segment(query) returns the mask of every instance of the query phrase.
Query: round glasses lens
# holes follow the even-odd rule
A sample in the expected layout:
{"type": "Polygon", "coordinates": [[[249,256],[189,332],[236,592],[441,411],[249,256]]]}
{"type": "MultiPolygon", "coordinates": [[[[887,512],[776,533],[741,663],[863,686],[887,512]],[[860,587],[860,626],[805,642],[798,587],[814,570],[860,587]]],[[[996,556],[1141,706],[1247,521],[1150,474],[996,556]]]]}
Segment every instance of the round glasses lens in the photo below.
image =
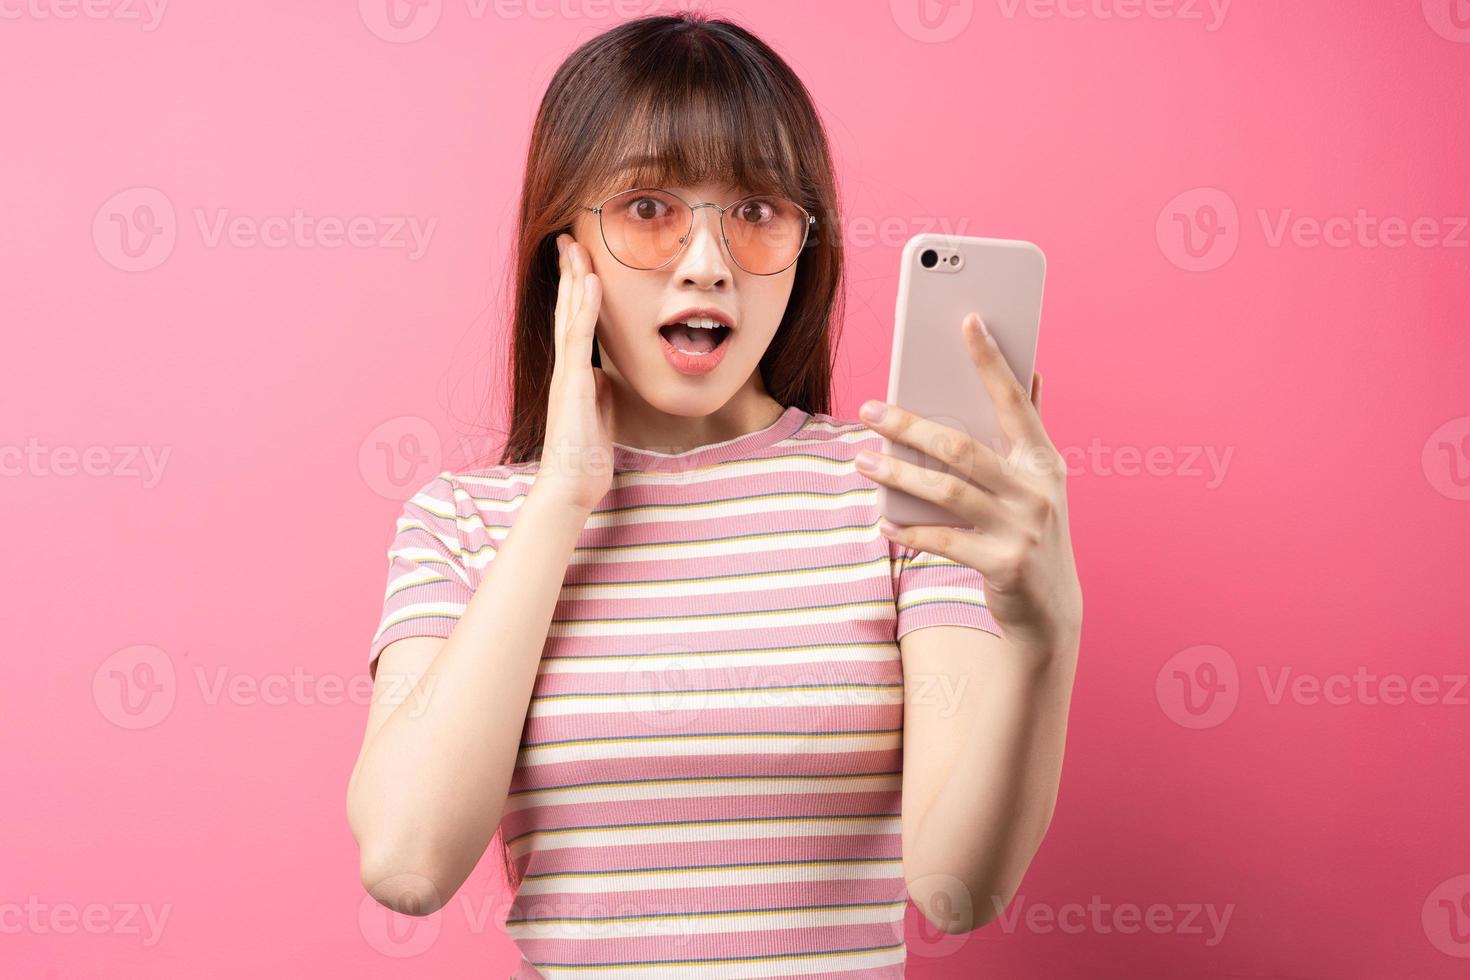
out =
{"type": "Polygon", "coordinates": [[[758,195],[739,200],[725,212],[724,225],[731,255],[747,271],[757,274],[772,274],[782,271],[795,261],[805,241],[807,218],[805,212],[792,202],[778,196],[758,195]]]}
{"type": "Polygon", "coordinates": [[[602,230],[609,250],[618,260],[633,268],[652,269],[659,267],[675,255],[691,226],[690,210],[681,200],[669,193],[653,189],[635,189],[618,195],[605,203],[601,213],[602,230]]]}

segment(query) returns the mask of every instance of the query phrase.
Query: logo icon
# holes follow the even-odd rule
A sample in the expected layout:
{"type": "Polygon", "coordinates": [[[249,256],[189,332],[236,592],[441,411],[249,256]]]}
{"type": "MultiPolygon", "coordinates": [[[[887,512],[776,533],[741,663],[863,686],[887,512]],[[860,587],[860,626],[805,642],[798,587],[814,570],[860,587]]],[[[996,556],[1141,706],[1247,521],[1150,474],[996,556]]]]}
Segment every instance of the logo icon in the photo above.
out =
{"type": "Polygon", "coordinates": [[[359,470],[366,484],[376,493],[388,499],[402,501],[409,498],[435,473],[441,469],[442,449],[438,432],[428,420],[417,416],[400,416],[388,420],[375,427],[360,444],[358,458],[359,470]]]}
{"type": "Polygon", "coordinates": [[[137,730],[151,727],[166,719],[176,701],[177,681],[173,661],[165,651],[154,645],[140,644],[115,651],[102,662],[94,673],[92,685],[94,703],[104,718],[121,728],[137,730]]]}
{"type": "Polygon", "coordinates": [[[890,0],[890,11],[895,24],[908,36],[923,43],[940,43],[951,40],[964,31],[972,19],[974,4],[973,0],[890,0]]]}
{"type": "Polygon", "coordinates": [[[1187,271],[1202,272],[1218,269],[1232,258],[1239,244],[1240,230],[1238,211],[1233,199],[1221,189],[1205,187],[1186,191],[1176,196],[1161,211],[1156,222],[1156,235],[1159,246],[1165,257],[1176,266],[1187,271]]]}
{"type": "Polygon", "coordinates": [[[1438,34],[1448,40],[1458,43],[1470,43],[1470,0],[1422,0],[1423,14],[1430,27],[1438,34]]]}
{"type": "Polygon", "coordinates": [[[104,203],[95,214],[92,231],[94,244],[100,256],[114,267],[127,272],[147,271],[159,266],[172,254],[177,238],[177,221],[173,205],[166,195],[156,188],[139,186],[120,191],[104,203]]]}
{"type": "Polygon", "coordinates": [[[1421,464],[1427,480],[1434,489],[1445,497],[1458,500],[1470,500],[1470,415],[1450,420],[1438,427],[1425,442],[1422,452],[1421,464]]]}
{"type": "Polygon", "coordinates": [[[1238,704],[1240,692],[1238,668],[1233,657],[1221,647],[1210,645],[1198,645],[1178,652],[1163,665],[1156,678],[1156,697],[1161,708],[1171,720],[1183,727],[1197,729],[1216,727],[1229,718],[1238,704]]]}
{"type": "Polygon", "coordinates": [[[363,22],[373,34],[386,41],[399,44],[416,42],[427,36],[436,26],[442,13],[442,0],[358,0],[359,13],[363,22]]]}
{"type": "Polygon", "coordinates": [[[403,958],[421,955],[435,943],[441,931],[443,916],[436,912],[425,915],[397,913],[394,909],[433,901],[437,904],[437,890],[429,880],[413,873],[401,873],[376,884],[370,893],[364,894],[358,908],[358,921],[360,932],[371,947],[385,956],[403,958]],[[399,898],[392,908],[380,903],[374,895],[391,895],[399,898]]]}
{"type": "Polygon", "coordinates": [[[1421,914],[1424,931],[1432,944],[1441,952],[1451,957],[1470,958],[1470,873],[1446,880],[1436,887],[1425,900],[1421,914]]]}

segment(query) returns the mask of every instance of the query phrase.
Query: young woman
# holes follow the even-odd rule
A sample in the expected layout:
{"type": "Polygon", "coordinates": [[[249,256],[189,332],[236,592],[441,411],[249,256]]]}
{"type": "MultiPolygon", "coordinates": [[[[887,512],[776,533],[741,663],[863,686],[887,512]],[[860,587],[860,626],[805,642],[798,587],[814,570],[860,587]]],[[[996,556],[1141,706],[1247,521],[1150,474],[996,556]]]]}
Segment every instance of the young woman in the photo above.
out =
{"type": "Polygon", "coordinates": [[[1062,466],[1038,418],[1039,386],[1024,392],[974,316],[961,328],[1014,445],[1008,458],[894,405],[869,423],[830,416],[831,328],[838,314],[842,256],[832,165],[823,129],[804,85],[767,45],[730,22],[685,14],[635,19],[585,43],[555,73],[534,124],[520,209],[513,347],[512,429],[499,463],[436,476],[406,504],[391,547],[384,613],[370,650],[376,693],[347,799],[365,887],[385,906],[424,915],[450,900],[499,830],[514,898],[505,925],[524,955],[517,977],[902,977],[907,900],[937,928],[960,934],[991,920],[1012,897],[1052,818],[1080,631],[1081,599],[1068,534],[1062,466]],[[940,501],[974,520],[974,534],[927,527],[881,529],[875,498],[880,481],[940,501]],[[883,434],[943,458],[974,479],[943,479],[880,453],[883,434]],[[880,456],[876,469],[858,467],[862,450],[880,456]]]}

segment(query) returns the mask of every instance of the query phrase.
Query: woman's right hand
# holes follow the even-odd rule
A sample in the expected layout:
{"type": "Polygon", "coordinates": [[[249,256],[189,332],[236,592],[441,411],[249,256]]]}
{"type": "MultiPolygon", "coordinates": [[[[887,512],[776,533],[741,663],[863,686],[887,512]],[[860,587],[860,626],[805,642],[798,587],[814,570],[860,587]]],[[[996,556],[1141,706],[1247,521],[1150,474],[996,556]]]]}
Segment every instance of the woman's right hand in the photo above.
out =
{"type": "Polygon", "coordinates": [[[558,234],[560,274],[554,320],[555,357],[550,387],[546,428],[536,486],[549,486],[554,494],[576,507],[591,511],[611,488],[613,473],[611,383],[603,370],[591,365],[592,345],[601,302],[601,281],[591,270],[589,253],[568,234],[558,234]]]}

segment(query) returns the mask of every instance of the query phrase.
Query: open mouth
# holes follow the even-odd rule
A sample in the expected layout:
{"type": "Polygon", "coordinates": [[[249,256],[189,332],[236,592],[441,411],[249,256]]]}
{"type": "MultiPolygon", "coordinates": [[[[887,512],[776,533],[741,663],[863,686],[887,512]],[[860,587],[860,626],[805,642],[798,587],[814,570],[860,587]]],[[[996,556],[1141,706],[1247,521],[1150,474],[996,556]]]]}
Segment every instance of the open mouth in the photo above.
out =
{"type": "Polygon", "coordinates": [[[659,328],[659,332],[670,345],[682,353],[694,356],[705,356],[712,353],[723,345],[730,335],[731,328],[710,319],[697,318],[690,321],[667,324],[659,328]]]}

